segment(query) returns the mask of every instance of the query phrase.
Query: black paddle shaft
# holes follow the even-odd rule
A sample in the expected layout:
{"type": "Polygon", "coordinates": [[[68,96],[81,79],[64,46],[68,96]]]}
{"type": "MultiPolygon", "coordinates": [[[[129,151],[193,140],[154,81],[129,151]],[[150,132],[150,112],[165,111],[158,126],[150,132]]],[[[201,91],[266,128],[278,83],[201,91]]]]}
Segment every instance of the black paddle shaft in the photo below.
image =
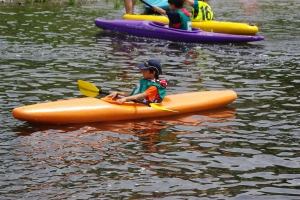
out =
{"type": "Polygon", "coordinates": [[[99,93],[102,94],[109,95],[110,93],[106,91],[102,90],[100,90],[99,93]]]}
{"type": "Polygon", "coordinates": [[[149,4],[146,2],[142,0],[140,0],[141,2],[148,6],[152,9],[154,8],[149,4]]]}

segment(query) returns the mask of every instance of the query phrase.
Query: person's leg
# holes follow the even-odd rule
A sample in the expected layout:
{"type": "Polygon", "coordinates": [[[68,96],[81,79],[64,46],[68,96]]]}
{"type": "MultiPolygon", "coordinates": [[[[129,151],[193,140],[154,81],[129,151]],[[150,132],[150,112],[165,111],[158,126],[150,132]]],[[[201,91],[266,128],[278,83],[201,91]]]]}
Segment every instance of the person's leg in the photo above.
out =
{"type": "Polygon", "coordinates": [[[134,9],[134,7],[136,3],[137,0],[132,0],[132,6],[133,4],[132,9],[133,9],[132,14],[136,13],[138,11],[134,9]]]}
{"type": "Polygon", "coordinates": [[[125,6],[126,14],[132,14],[133,12],[133,8],[136,2],[136,0],[124,0],[125,6]]]}

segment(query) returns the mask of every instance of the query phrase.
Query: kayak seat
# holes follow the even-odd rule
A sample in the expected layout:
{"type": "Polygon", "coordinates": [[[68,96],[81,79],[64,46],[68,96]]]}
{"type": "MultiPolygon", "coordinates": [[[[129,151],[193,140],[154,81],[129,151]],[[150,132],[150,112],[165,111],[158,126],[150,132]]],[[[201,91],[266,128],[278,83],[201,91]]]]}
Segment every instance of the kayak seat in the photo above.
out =
{"type": "MultiPolygon", "coordinates": [[[[154,21],[149,21],[149,25],[154,26],[160,28],[165,28],[163,27],[167,24],[163,23],[154,21]]],[[[192,28],[192,31],[189,31],[188,32],[195,33],[202,32],[201,30],[196,28],[192,28]]],[[[187,31],[187,30],[176,29],[174,28],[170,28],[168,28],[173,30],[171,31],[186,32],[187,32],[187,31]]]]}

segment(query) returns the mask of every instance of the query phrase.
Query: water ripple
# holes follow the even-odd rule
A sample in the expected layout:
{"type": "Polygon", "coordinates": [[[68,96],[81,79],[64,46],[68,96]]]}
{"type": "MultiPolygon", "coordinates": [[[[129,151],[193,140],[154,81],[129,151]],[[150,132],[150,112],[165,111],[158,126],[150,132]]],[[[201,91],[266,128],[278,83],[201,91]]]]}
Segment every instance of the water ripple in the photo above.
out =
{"type": "MultiPolygon", "coordinates": [[[[210,1],[218,20],[232,21],[237,18],[243,21],[258,25],[260,35],[264,35],[266,39],[260,42],[245,44],[189,44],[135,37],[101,30],[93,25],[93,21],[96,17],[121,18],[123,13],[117,9],[113,3],[97,2],[81,4],[70,7],[61,5],[42,4],[37,7],[2,4],[0,8],[0,25],[0,64],[1,68],[0,101],[1,110],[0,125],[0,193],[2,199],[91,199],[95,198],[110,199],[244,199],[298,199],[300,178],[299,142],[299,62],[299,5],[295,0],[272,5],[269,0],[255,1],[246,1],[228,1],[225,5],[210,1]],[[11,110],[19,106],[61,99],[81,97],[77,84],[78,79],[86,80],[108,91],[117,90],[131,91],[141,75],[134,65],[151,58],[156,58],[164,65],[162,78],[168,81],[167,94],[195,91],[232,89],[238,93],[238,99],[228,107],[208,111],[170,117],[119,122],[61,125],[41,125],[24,123],[11,117],[11,110]]],[[[138,9],[143,11],[143,5],[139,4],[138,9]]]]}

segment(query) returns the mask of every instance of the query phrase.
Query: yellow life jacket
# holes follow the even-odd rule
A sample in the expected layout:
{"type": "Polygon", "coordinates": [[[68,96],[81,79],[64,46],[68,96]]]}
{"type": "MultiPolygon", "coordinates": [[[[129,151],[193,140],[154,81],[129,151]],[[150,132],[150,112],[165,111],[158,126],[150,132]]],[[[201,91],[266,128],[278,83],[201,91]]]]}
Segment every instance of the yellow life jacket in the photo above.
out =
{"type": "Polygon", "coordinates": [[[194,3],[192,10],[192,20],[200,20],[204,21],[213,20],[213,10],[212,12],[211,8],[206,2],[200,1],[195,0],[194,3]]]}

